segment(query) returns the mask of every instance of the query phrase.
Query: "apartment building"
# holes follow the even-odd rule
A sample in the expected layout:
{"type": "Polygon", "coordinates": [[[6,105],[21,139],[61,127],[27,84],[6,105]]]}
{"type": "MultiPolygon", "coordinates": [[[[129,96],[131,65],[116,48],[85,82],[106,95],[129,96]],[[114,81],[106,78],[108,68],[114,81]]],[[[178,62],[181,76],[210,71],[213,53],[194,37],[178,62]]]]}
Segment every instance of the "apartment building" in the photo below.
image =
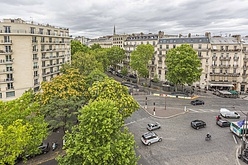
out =
{"type": "Polygon", "coordinates": [[[113,45],[113,36],[102,36],[104,37],[95,38],[97,39],[92,39],[88,42],[88,46],[90,47],[95,44],[99,44],[101,47],[102,48],[111,48],[113,45]]]}
{"type": "MultiPolygon", "coordinates": [[[[150,44],[154,46],[154,49],[159,41],[157,40],[165,34],[163,32],[159,32],[159,34],[151,34],[153,33],[146,34],[142,33],[129,35],[126,39],[124,43],[124,49],[126,53],[126,57],[123,61],[123,65],[129,69],[130,70],[131,70],[130,65],[130,59],[132,51],[134,51],[138,45],[143,44],[150,44]]],[[[152,73],[150,74],[153,74],[153,72],[155,69],[154,60],[155,60],[154,58],[149,66],[149,70],[150,69],[152,73]]],[[[153,75],[152,76],[153,78],[153,75]]]]}
{"type": "Polygon", "coordinates": [[[88,46],[90,39],[83,36],[78,36],[73,39],[77,41],[78,41],[82,44],[88,46]]]}
{"type": "Polygon", "coordinates": [[[0,99],[4,101],[14,99],[19,97],[27,90],[31,88],[35,91],[39,90],[42,81],[50,81],[54,77],[60,74],[61,65],[65,63],[70,63],[71,57],[70,42],[71,38],[69,35],[69,29],[52,26],[48,24],[44,25],[31,22],[27,22],[21,19],[5,19],[0,22],[0,99]]]}

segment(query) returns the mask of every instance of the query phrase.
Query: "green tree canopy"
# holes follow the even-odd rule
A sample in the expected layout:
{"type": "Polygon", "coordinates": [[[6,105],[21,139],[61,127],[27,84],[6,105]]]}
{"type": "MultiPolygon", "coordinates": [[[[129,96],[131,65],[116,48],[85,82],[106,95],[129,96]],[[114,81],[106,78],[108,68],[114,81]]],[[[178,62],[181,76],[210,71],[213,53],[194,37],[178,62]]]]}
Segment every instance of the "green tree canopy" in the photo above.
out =
{"type": "Polygon", "coordinates": [[[114,101],[104,99],[92,102],[83,108],[79,117],[79,125],[75,126],[72,133],[67,133],[65,137],[65,144],[64,148],[66,152],[65,156],[59,158],[59,164],[62,165],[74,164],[75,165],[88,164],[92,164],[111,165],[109,164],[121,165],[125,164],[130,165],[136,165],[138,160],[135,153],[135,142],[134,138],[132,134],[128,132],[127,128],[123,129],[124,125],[124,122],[120,113],[118,113],[118,109],[114,101]]]}
{"type": "Polygon", "coordinates": [[[110,65],[114,66],[122,61],[125,57],[125,51],[121,48],[117,46],[113,46],[113,47],[107,49],[107,57],[109,62],[109,66],[110,65]]]}
{"type": "Polygon", "coordinates": [[[101,49],[101,48],[100,44],[94,44],[92,45],[91,45],[90,49],[92,50],[101,49]]]}
{"type": "Polygon", "coordinates": [[[152,45],[148,44],[146,45],[142,44],[137,46],[136,50],[134,50],[131,54],[131,60],[130,65],[133,70],[138,72],[138,76],[147,77],[149,75],[148,64],[148,63],[152,58],[154,54],[154,47],[152,45]]]}
{"type": "Polygon", "coordinates": [[[119,113],[122,114],[123,118],[129,117],[134,111],[138,110],[139,106],[137,102],[135,101],[131,95],[129,95],[127,87],[126,87],[122,85],[118,82],[112,79],[106,78],[105,77],[104,81],[95,82],[92,86],[88,89],[90,97],[90,101],[98,101],[103,99],[107,99],[115,101],[119,113]]]}
{"type": "Polygon", "coordinates": [[[44,117],[40,112],[40,107],[39,103],[34,100],[34,93],[30,90],[17,99],[11,101],[5,102],[0,102],[0,142],[1,140],[0,147],[0,164],[5,164],[2,162],[13,164],[17,157],[21,156],[25,158],[25,155],[34,155],[41,151],[39,151],[38,147],[41,143],[48,135],[47,128],[48,124],[45,122],[44,117]]]}
{"type": "Polygon", "coordinates": [[[74,54],[74,60],[71,61],[71,64],[72,68],[79,69],[79,71],[81,74],[85,76],[89,75],[92,71],[96,69],[96,68],[103,72],[104,71],[103,66],[101,62],[97,61],[95,56],[89,53],[86,53],[78,52],[74,54]]]}
{"type": "Polygon", "coordinates": [[[196,81],[200,79],[201,73],[202,71],[200,58],[199,60],[197,53],[190,45],[184,44],[182,45],[177,47],[169,50],[167,54],[166,55],[166,61],[167,71],[168,69],[166,76],[169,81],[177,85],[191,84],[196,81]]]}
{"type": "Polygon", "coordinates": [[[89,50],[89,48],[85,45],[81,44],[81,42],[80,41],[72,40],[71,43],[71,50],[72,60],[74,58],[74,54],[77,52],[88,52],[89,50]]]}

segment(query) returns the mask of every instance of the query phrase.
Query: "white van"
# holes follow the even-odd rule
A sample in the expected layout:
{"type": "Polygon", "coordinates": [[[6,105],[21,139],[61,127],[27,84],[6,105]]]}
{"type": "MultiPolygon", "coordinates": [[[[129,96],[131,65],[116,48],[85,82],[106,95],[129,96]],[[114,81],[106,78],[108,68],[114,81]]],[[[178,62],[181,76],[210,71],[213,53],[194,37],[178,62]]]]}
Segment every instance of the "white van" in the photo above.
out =
{"type": "Polygon", "coordinates": [[[221,116],[223,116],[225,118],[238,118],[236,119],[240,118],[240,116],[237,112],[228,110],[229,109],[224,108],[220,108],[220,112],[221,116]]]}

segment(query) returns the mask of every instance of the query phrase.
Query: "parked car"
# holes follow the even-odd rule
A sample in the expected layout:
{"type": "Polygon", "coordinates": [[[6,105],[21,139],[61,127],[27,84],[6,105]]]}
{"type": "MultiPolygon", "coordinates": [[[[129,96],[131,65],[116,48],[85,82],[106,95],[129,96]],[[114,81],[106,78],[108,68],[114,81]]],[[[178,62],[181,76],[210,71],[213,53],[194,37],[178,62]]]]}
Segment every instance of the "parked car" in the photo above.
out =
{"type": "Polygon", "coordinates": [[[206,123],[204,121],[200,120],[193,120],[191,123],[191,127],[198,130],[198,129],[206,127],[206,123]]]}
{"type": "Polygon", "coordinates": [[[194,105],[204,105],[205,104],[204,101],[200,100],[195,100],[191,101],[191,104],[194,105]]]}
{"type": "Polygon", "coordinates": [[[236,119],[240,118],[240,114],[236,113],[238,112],[227,110],[229,109],[224,108],[220,108],[220,115],[224,117],[225,118],[238,118],[236,119]]]}
{"type": "Polygon", "coordinates": [[[161,128],[161,125],[157,122],[155,123],[150,123],[147,125],[147,129],[150,131],[151,131],[161,128]]]}
{"type": "Polygon", "coordinates": [[[41,154],[44,154],[48,152],[49,152],[50,149],[49,144],[50,143],[43,143],[38,147],[41,151],[40,155],[41,154]]]}
{"type": "Polygon", "coordinates": [[[148,132],[142,135],[141,140],[143,143],[144,144],[149,146],[150,145],[153,143],[157,142],[161,142],[162,140],[162,138],[158,136],[155,132],[149,131],[151,132],[148,132]]]}
{"type": "Polygon", "coordinates": [[[216,124],[220,126],[221,127],[229,127],[230,126],[230,122],[228,121],[223,120],[219,119],[221,120],[216,121],[216,124]]]}

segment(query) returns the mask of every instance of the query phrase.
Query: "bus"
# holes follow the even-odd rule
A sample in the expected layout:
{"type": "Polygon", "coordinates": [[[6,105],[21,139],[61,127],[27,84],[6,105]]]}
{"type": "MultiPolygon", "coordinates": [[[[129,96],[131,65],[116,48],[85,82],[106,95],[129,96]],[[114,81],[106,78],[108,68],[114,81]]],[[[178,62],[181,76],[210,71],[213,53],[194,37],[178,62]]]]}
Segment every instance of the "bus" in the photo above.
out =
{"type": "Polygon", "coordinates": [[[235,121],[237,122],[231,122],[230,125],[230,131],[234,133],[236,135],[241,138],[243,135],[244,133],[246,137],[247,135],[248,137],[248,125],[247,120],[241,128],[238,124],[239,121],[235,121]]]}

